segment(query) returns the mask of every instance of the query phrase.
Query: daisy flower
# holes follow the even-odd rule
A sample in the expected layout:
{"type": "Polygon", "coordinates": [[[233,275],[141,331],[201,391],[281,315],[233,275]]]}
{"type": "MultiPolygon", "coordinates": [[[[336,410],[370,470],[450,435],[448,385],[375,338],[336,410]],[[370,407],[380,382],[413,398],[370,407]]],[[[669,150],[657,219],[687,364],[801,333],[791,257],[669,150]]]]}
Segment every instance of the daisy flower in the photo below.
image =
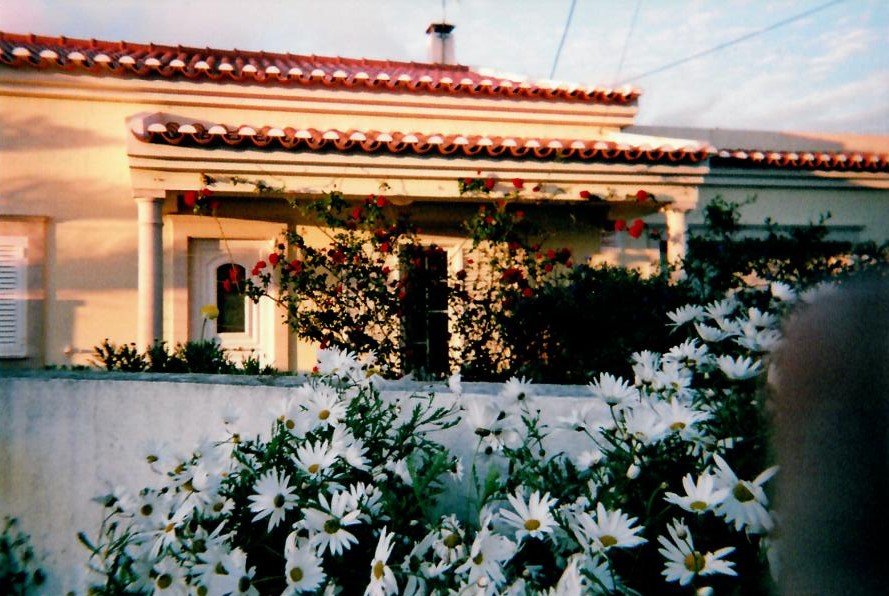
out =
{"type": "Polygon", "coordinates": [[[298,540],[296,531],[287,536],[285,544],[285,572],[286,588],[282,596],[291,596],[303,592],[314,592],[319,588],[326,578],[322,565],[322,561],[313,548],[308,542],[298,540]]]}
{"type": "Polygon", "coordinates": [[[682,481],[686,494],[681,496],[672,492],[665,493],[665,500],[678,506],[687,511],[698,514],[711,510],[725,499],[728,493],[728,488],[714,489],[714,479],[712,475],[705,473],[698,477],[697,482],[693,481],[691,474],[687,474],[682,481]]]}
{"type": "Polygon", "coordinates": [[[687,365],[691,363],[698,365],[708,360],[708,354],[709,350],[706,345],[699,344],[697,339],[688,339],[681,344],[670,349],[668,353],[664,355],[664,360],[676,362],[682,365],[687,365]]]}
{"type": "Polygon", "coordinates": [[[336,392],[331,388],[327,386],[319,386],[313,393],[305,405],[309,422],[310,429],[314,429],[323,426],[337,426],[346,413],[346,406],[340,401],[336,392]]]}
{"type": "Polygon", "coordinates": [[[661,368],[655,375],[653,386],[655,389],[667,391],[681,397],[686,397],[689,393],[693,375],[692,371],[676,361],[668,360],[664,360],[661,368]]]}
{"type": "Polygon", "coordinates": [[[586,585],[586,580],[581,574],[578,566],[582,555],[577,554],[571,556],[568,563],[556,585],[548,591],[541,593],[547,596],[574,596],[585,593],[586,585]]]}
{"type": "Polygon", "coordinates": [[[689,322],[701,319],[705,314],[704,310],[702,307],[695,305],[685,305],[671,312],[667,313],[667,317],[672,321],[671,327],[677,328],[689,322]]]}
{"type": "Polygon", "coordinates": [[[190,592],[191,587],[187,584],[187,580],[184,568],[180,567],[174,558],[170,557],[165,557],[154,566],[154,595],[171,596],[187,596],[190,592]]]}
{"type": "Polygon", "coordinates": [[[745,326],[742,336],[735,338],[735,342],[753,352],[769,352],[774,350],[778,345],[782,338],[781,332],[776,329],[758,329],[745,326]]]}
{"type": "Polygon", "coordinates": [[[795,301],[797,296],[795,291],[787,284],[782,282],[772,282],[770,285],[770,291],[772,296],[776,299],[783,302],[791,302],[795,301]]]}
{"type": "Polygon", "coordinates": [[[738,302],[732,298],[725,298],[725,299],[713,302],[705,307],[705,312],[711,319],[715,320],[724,319],[733,313],[738,306],[738,302]]]}
{"type": "Polygon", "coordinates": [[[749,357],[743,357],[733,358],[729,355],[724,355],[716,358],[716,363],[719,368],[729,379],[736,380],[743,380],[751,378],[759,374],[762,370],[760,362],[749,357]]]}
{"type": "Polygon", "coordinates": [[[504,383],[499,395],[509,403],[530,404],[533,398],[533,389],[530,381],[523,378],[512,377],[504,383]]]}
{"type": "Polygon", "coordinates": [[[365,456],[367,450],[361,440],[355,438],[346,426],[335,426],[331,438],[331,450],[335,453],[351,466],[359,470],[367,470],[369,462],[365,456]]]}
{"type": "Polygon", "coordinates": [[[713,552],[702,553],[694,549],[693,540],[686,527],[680,523],[676,522],[667,528],[671,539],[661,536],[657,538],[662,547],[658,550],[666,560],[665,567],[662,574],[667,582],[678,582],[682,586],[689,585],[696,576],[703,575],[723,574],[733,576],[737,575],[733,568],[734,563],[721,559],[734,551],[734,547],[726,547],[713,552]]]}
{"type": "Polygon", "coordinates": [[[324,494],[319,494],[318,499],[321,510],[312,508],[306,510],[301,525],[310,532],[309,541],[320,555],[326,550],[337,556],[357,542],[357,538],[344,528],[358,523],[361,512],[357,508],[357,504],[348,492],[340,492],[332,495],[329,502],[324,494]]]}
{"type": "Polygon", "coordinates": [[[517,545],[504,536],[493,534],[489,528],[487,523],[483,523],[481,529],[474,540],[467,560],[454,571],[458,574],[468,573],[468,584],[478,584],[479,580],[485,580],[481,583],[493,582],[496,586],[503,584],[506,580],[502,567],[503,563],[511,559],[517,551],[517,545]]]}
{"type": "Polygon", "coordinates": [[[646,350],[632,354],[631,358],[633,362],[632,368],[635,378],[635,385],[644,385],[652,383],[660,366],[660,354],[646,350]]]}
{"type": "Polygon", "coordinates": [[[454,514],[442,518],[440,530],[432,534],[433,539],[431,546],[436,556],[443,562],[450,564],[454,563],[464,557],[466,553],[466,547],[462,536],[463,530],[461,524],[454,514]]]}
{"type": "Polygon", "coordinates": [[[526,536],[542,539],[544,535],[552,533],[556,526],[556,522],[552,515],[550,508],[558,501],[546,493],[541,497],[537,490],[532,493],[527,503],[523,500],[521,488],[517,488],[515,494],[506,496],[514,511],[502,510],[500,516],[505,522],[517,529],[515,537],[519,543],[526,536]]]}
{"type": "Polygon", "coordinates": [[[385,596],[398,593],[398,588],[397,583],[393,572],[387,564],[388,559],[391,554],[393,547],[392,541],[394,537],[394,533],[388,533],[385,526],[380,535],[379,539],[371,565],[370,581],[365,590],[365,596],[385,596]]]}
{"type": "Polygon", "coordinates": [[[256,568],[247,569],[247,556],[242,549],[235,549],[225,554],[218,563],[218,567],[212,573],[204,576],[209,580],[204,585],[209,594],[226,594],[230,596],[259,596],[259,592],[253,584],[256,568]],[[220,569],[226,573],[218,573],[220,569]]]}
{"type": "Polygon", "coordinates": [[[649,445],[657,442],[666,437],[669,432],[668,428],[651,404],[646,401],[634,407],[627,415],[625,426],[626,432],[643,444],[649,445]]]}
{"type": "Polygon", "coordinates": [[[710,326],[702,323],[695,323],[694,325],[697,332],[703,341],[713,343],[721,341],[731,335],[731,334],[719,328],[710,326]]]}
{"type": "Polygon", "coordinates": [[[638,518],[631,518],[618,510],[608,512],[600,501],[597,505],[595,517],[586,512],[579,513],[577,520],[580,526],[573,529],[575,534],[581,544],[596,551],[608,550],[613,547],[620,548],[632,548],[648,541],[644,538],[637,535],[645,528],[641,526],[632,527],[638,518]]]}
{"type": "Polygon", "coordinates": [[[620,406],[626,403],[639,399],[639,391],[622,379],[606,373],[601,373],[596,381],[589,383],[588,388],[593,396],[602,400],[610,406],[620,406]]]}
{"type": "Polygon", "coordinates": [[[296,449],[295,463],[310,476],[318,476],[331,466],[337,460],[337,453],[331,449],[330,444],[326,441],[320,441],[317,443],[312,443],[308,442],[304,445],[296,449]]]}
{"type": "Polygon", "coordinates": [[[258,479],[254,486],[254,494],[247,497],[251,502],[249,509],[256,514],[252,521],[257,521],[269,516],[268,528],[269,532],[276,527],[279,522],[283,520],[288,510],[296,507],[297,499],[293,488],[289,486],[289,476],[280,477],[276,471],[270,471],[258,479]]]}
{"type": "Polygon", "coordinates": [[[716,472],[716,484],[721,488],[726,488],[728,492],[724,500],[718,504],[715,510],[718,515],[725,518],[728,523],[733,523],[738,532],[744,527],[748,533],[757,534],[774,528],[774,523],[767,509],[768,499],[762,486],[766,482],[778,471],[777,466],[770,467],[757,476],[752,482],[740,480],[724,459],[717,455],[713,455],[718,468],[716,472]]]}
{"type": "Polygon", "coordinates": [[[674,432],[679,433],[682,438],[687,439],[691,438],[691,429],[698,423],[706,420],[712,417],[710,413],[699,411],[684,403],[672,397],[667,401],[658,401],[653,403],[652,407],[668,430],[674,432]]]}

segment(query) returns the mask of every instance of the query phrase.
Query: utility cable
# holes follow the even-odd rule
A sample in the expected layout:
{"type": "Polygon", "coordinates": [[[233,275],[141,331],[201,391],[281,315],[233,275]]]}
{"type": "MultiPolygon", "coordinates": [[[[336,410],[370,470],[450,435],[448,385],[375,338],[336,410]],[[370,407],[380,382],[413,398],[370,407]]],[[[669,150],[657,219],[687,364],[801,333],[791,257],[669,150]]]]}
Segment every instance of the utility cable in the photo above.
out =
{"type": "Polygon", "coordinates": [[[577,0],[572,0],[562,36],[557,49],[549,78],[553,80],[560,57],[561,52],[569,30],[577,0]]]}
{"type": "Polygon", "coordinates": [[[616,84],[618,85],[625,84],[631,81],[635,82],[651,75],[659,73],[690,61],[718,51],[799,20],[844,1],[845,0],[833,0],[831,1],[799,14],[777,22],[767,27],[741,36],[732,40],[722,43],[703,51],[670,63],[627,79],[616,84]]]}
{"type": "Polygon", "coordinates": [[[636,6],[632,17],[631,22],[621,53],[616,73],[613,79],[615,81],[619,81],[630,40],[634,31],[640,10],[642,0],[637,0],[636,6]]]}

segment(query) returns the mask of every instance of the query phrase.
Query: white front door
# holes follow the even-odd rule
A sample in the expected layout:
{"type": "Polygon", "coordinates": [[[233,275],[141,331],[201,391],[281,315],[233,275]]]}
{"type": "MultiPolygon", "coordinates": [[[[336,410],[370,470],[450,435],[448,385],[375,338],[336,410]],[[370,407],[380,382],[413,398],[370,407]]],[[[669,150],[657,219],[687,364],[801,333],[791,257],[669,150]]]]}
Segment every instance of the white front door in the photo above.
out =
{"type": "Polygon", "coordinates": [[[250,272],[258,260],[266,258],[272,248],[272,240],[246,240],[190,239],[189,246],[189,335],[190,340],[216,339],[234,362],[239,362],[251,356],[258,359],[263,365],[275,363],[274,344],[274,324],[282,324],[276,321],[274,303],[266,297],[257,304],[237,292],[226,290],[225,280],[230,280],[233,267],[242,281],[250,272]],[[215,305],[220,313],[216,320],[207,320],[200,311],[207,305],[215,305]]]}

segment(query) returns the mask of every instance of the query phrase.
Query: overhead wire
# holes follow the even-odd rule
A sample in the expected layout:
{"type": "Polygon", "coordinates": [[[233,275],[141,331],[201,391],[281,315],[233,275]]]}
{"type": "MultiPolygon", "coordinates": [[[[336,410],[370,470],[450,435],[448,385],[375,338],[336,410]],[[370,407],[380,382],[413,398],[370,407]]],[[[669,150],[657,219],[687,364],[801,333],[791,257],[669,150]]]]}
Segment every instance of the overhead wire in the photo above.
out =
{"type": "Polygon", "coordinates": [[[615,84],[619,85],[637,81],[643,78],[656,74],[734,45],[812,15],[825,9],[845,1],[846,0],[833,0],[788,18],[784,19],[766,27],[719,44],[708,49],[678,60],[669,63],[659,67],[628,78],[615,84]]]}
{"type": "Polygon", "coordinates": [[[567,35],[572,19],[576,4],[576,0],[572,0],[565,25],[554,59],[549,78],[553,79],[567,35]]]}
{"type": "Polygon", "coordinates": [[[619,81],[628,47],[634,31],[640,10],[642,0],[637,0],[636,6],[633,14],[628,32],[623,45],[616,73],[613,79],[615,81],[619,81]]]}

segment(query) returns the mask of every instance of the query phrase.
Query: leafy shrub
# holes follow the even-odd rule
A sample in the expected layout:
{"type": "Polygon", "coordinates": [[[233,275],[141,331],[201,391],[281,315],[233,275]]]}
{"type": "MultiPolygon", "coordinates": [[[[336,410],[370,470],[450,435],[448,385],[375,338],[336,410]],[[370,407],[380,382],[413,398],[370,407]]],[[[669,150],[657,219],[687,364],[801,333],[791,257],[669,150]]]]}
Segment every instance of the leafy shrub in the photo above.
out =
{"type": "Polygon", "coordinates": [[[32,593],[32,589],[41,586],[45,580],[44,572],[36,564],[34,551],[30,545],[29,537],[18,529],[17,519],[6,516],[3,520],[3,528],[0,537],[0,594],[12,596],[23,596],[32,593]]]}

